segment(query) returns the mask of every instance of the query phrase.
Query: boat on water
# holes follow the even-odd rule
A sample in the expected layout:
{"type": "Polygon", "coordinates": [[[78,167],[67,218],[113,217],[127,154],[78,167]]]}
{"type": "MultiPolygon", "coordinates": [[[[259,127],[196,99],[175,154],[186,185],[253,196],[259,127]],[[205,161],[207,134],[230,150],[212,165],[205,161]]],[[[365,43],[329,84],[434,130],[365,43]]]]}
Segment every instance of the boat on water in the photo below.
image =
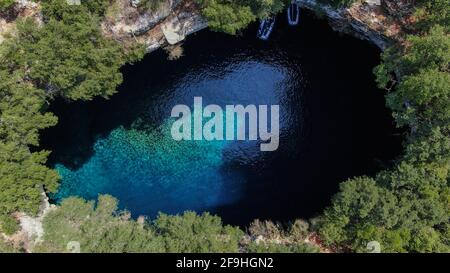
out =
{"type": "Polygon", "coordinates": [[[297,2],[295,0],[291,2],[291,3],[288,7],[287,12],[287,16],[289,25],[294,26],[299,24],[300,10],[300,8],[297,2]]]}
{"type": "Polygon", "coordinates": [[[267,40],[269,37],[274,27],[275,23],[275,16],[272,16],[268,18],[261,21],[257,36],[261,39],[263,40],[267,40]]]}

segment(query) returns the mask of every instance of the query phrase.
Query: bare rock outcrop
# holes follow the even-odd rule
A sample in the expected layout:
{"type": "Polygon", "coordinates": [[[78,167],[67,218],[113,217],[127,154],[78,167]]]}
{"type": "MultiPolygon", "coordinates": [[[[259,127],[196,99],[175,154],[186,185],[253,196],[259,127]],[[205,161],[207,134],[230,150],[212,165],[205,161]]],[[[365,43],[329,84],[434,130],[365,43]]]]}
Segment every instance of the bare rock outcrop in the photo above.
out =
{"type": "Polygon", "coordinates": [[[297,0],[301,7],[317,12],[325,15],[334,30],[352,35],[364,40],[368,40],[383,50],[396,41],[402,41],[404,34],[404,22],[399,18],[391,16],[386,9],[386,4],[394,1],[392,0],[381,0],[379,5],[365,2],[357,3],[348,8],[335,8],[331,6],[320,3],[316,0],[297,0]]]}
{"type": "Polygon", "coordinates": [[[102,29],[106,36],[109,36],[125,44],[137,42],[145,45],[148,53],[162,46],[169,44],[173,44],[183,40],[185,36],[204,28],[207,27],[206,21],[202,18],[194,1],[190,0],[168,0],[162,3],[158,9],[154,10],[148,10],[144,8],[136,7],[127,0],[116,0],[110,8],[106,19],[102,24],[102,29]]]}
{"type": "MultiPolygon", "coordinates": [[[[106,35],[122,42],[131,44],[137,42],[145,45],[148,52],[167,45],[172,45],[181,41],[188,35],[207,27],[207,23],[202,17],[194,0],[167,0],[155,11],[142,11],[138,4],[130,4],[130,0],[116,0],[110,8],[106,19],[102,25],[103,30],[106,35]]],[[[348,8],[337,8],[321,3],[316,0],[296,0],[301,7],[325,16],[334,30],[355,36],[361,39],[368,40],[383,50],[394,42],[402,40],[409,22],[406,15],[410,10],[410,0],[386,0],[364,1],[355,4],[348,8]],[[390,13],[397,13],[402,16],[394,16],[390,13]]]]}

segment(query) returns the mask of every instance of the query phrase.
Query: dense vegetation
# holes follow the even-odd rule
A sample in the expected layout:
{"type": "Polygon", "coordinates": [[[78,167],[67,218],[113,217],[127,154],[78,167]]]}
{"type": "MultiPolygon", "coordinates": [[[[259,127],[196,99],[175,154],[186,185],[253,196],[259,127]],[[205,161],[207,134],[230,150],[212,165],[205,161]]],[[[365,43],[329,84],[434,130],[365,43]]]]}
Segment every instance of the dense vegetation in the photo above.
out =
{"type": "Polygon", "coordinates": [[[31,152],[30,146],[38,147],[39,142],[38,131],[56,124],[56,118],[50,113],[44,113],[49,100],[57,94],[72,100],[79,99],[87,100],[97,96],[107,97],[113,94],[122,79],[119,69],[125,62],[130,60],[129,56],[140,56],[134,52],[126,52],[118,43],[101,35],[99,24],[99,18],[104,11],[106,0],[86,1],[87,5],[75,6],[68,6],[65,0],[46,0],[42,2],[45,25],[41,26],[31,19],[18,19],[16,33],[9,39],[3,42],[0,47],[0,170],[0,228],[9,234],[16,229],[16,223],[12,216],[13,212],[22,211],[33,215],[37,213],[41,199],[42,188],[49,192],[56,191],[58,178],[55,171],[44,166],[48,155],[47,151],[31,152]]]}
{"type": "MultiPolygon", "coordinates": [[[[353,251],[365,251],[368,241],[379,240],[383,252],[450,252],[450,76],[449,72],[450,52],[450,0],[423,1],[417,1],[416,17],[418,21],[414,26],[414,35],[410,35],[404,43],[391,47],[382,54],[382,63],[374,69],[379,86],[388,90],[386,100],[398,125],[409,129],[404,154],[393,169],[383,171],[374,177],[357,177],[343,183],[329,208],[310,225],[299,220],[285,228],[270,222],[254,222],[246,233],[234,227],[222,225],[220,218],[206,214],[200,215],[190,212],[175,216],[163,215],[152,221],[132,220],[127,212],[117,211],[117,201],[109,196],[101,196],[96,203],[76,198],[66,198],[57,209],[49,213],[44,221],[45,234],[43,240],[33,251],[67,251],[67,242],[80,241],[83,252],[267,252],[315,252],[319,250],[302,242],[311,231],[318,232],[326,245],[353,251]]],[[[37,213],[43,189],[48,192],[56,191],[58,179],[56,172],[44,165],[49,152],[38,151],[39,131],[55,124],[57,117],[45,111],[48,103],[56,95],[72,100],[88,100],[98,96],[107,98],[113,94],[121,81],[120,66],[142,51],[130,52],[114,41],[101,35],[99,25],[109,0],[83,1],[81,6],[68,6],[65,0],[46,0],[42,2],[45,25],[40,25],[30,19],[17,21],[17,32],[0,46],[0,231],[10,234],[18,228],[12,213],[20,211],[33,215],[37,213]]],[[[212,29],[234,34],[258,18],[264,18],[283,9],[284,0],[197,0],[212,29]]],[[[0,251],[15,251],[0,235],[0,251]]],[[[345,5],[352,1],[330,0],[330,4],[345,5]]],[[[10,1],[1,0],[0,10],[9,8],[10,1]]]]}
{"type": "MultiPolygon", "coordinates": [[[[223,32],[234,35],[239,31],[243,29],[249,24],[257,19],[264,19],[272,15],[275,15],[282,11],[287,4],[291,2],[291,0],[196,0],[201,7],[202,15],[208,20],[209,28],[215,31],[223,32]]],[[[318,0],[319,2],[337,7],[346,7],[360,0],[318,0]]]]}
{"type": "Polygon", "coordinates": [[[197,0],[201,8],[203,16],[207,19],[210,29],[231,34],[235,34],[240,30],[246,27],[250,23],[254,21],[258,18],[263,19],[268,17],[271,15],[279,13],[284,7],[287,1],[288,0],[197,0]]]}
{"type": "Polygon", "coordinates": [[[393,110],[393,114],[398,126],[411,128],[405,145],[406,151],[394,169],[382,172],[374,178],[364,177],[352,179],[342,184],[340,192],[334,197],[332,206],[325,211],[320,229],[321,236],[328,243],[348,246],[355,251],[363,250],[367,241],[376,240],[381,243],[383,252],[450,252],[450,70],[450,39],[449,32],[450,0],[437,1],[423,1],[417,10],[418,20],[416,34],[409,36],[403,45],[396,45],[383,52],[382,63],[374,70],[380,87],[390,89],[386,97],[387,105],[393,110]]]}
{"type": "Polygon", "coordinates": [[[15,1],[13,0],[0,0],[0,12],[4,12],[11,8],[14,5],[15,1]]]}
{"type": "Polygon", "coordinates": [[[11,71],[25,69],[24,76],[30,79],[36,86],[64,96],[70,99],[91,99],[95,96],[107,97],[115,93],[115,87],[122,81],[122,76],[118,70],[123,63],[123,58],[120,46],[114,41],[104,38],[101,34],[97,16],[90,12],[87,6],[71,6],[67,5],[57,9],[58,5],[64,5],[65,0],[55,0],[50,2],[46,1],[43,5],[43,13],[47,21],[44,27],[39,27],[33,20],[29,19],[17,23],[18,33],[16,38],[8,42],[3,53],[4,58],[8,60],[1,65],[11,71]]]}
{"type": "MultiPolygon", "coordinates": [[[[50,212],[46,217],[44,223],[45,235],[42,243],[38,244],[33,251],[40,252],[68,252],[68,242],[79,242],[82,252],[203,252],[237,252],[242,248],[249,252],[275,251],[284,252],[317,252],[317,249],[300,242],[293,242],[289,244],[274,244],[267,235],[268,241],[256,244],[248,238],[246,242],[243,238],[244,232],[236,227],[222,225],[221,218],[206,213],[199,215],[193,212],[186,212],[181,215],[172,216],[161,214],[154,221],[132,220],[129,213],[117,211],[117,201],[112,196],[100,196],[95,205],[93,201],[89,202],[79,198],[68,198],[64,200],[58,209],[50,212]]],[[[299,238],[304,234],[299,227],[293,225],[289,234],[282,234],[276,226],[266,223],[254,222],[252,237],[270,231],[272,238],[299,238]]]]}
{"type": "Polygon", "coordinates": [[[10,213],[21,211],[32,214],[36,214],[40,205],[42,188],[45,184],[46,191],[52,191],[56,190],[58,178],[56,172],[46,167],[45,163],[48,152],[44,151],[38,152],[30,152],[29,145],[38,146],[38,130],[43,129],[56,124],[56,117],[49,113],[44,113],[42,110],[45,104],[45,96],[44,91],[36,88],[28,82],[24,81],[20,72],[9,73],[8,71],[0,70],[0,112],[1,116],[0,131],[0,228],[7,233],[15,232],[16,224],[10,213]]]}

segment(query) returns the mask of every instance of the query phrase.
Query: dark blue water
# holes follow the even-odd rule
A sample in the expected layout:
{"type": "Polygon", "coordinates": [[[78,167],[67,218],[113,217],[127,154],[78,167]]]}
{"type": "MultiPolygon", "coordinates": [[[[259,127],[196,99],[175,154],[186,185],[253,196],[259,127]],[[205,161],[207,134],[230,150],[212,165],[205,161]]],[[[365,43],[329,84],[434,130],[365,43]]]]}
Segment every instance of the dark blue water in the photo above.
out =
{"type": "Polygon", "coordinates": [[[384,93],[376,88],[371,70],[378,62],[379,51],[368,43],[334,33],[324,22],[305,15],[299,27],[289,27],[281,17],[270,40],[263,42],[255,39],[255,25],[238,37],[204,31],[190,36],[184,44],[184,57],[176,61],[168,61],[163,50],[147,55],[140,63],[123,67],[124,83],[110,100],[97,99],[91,102],[69,103],[57,100],[50,107],[59,117],[59,124],[42,135],[43,146],[53,151],[49,162],[60,172],[62,180],[59,192],[53,197],[55,202],[72,194],[93,200],[99,194],[108,193],[117,197],[122,208],[130,210],[134,216],[144,214],[153,217],[160,211],[173,214],[186,210],[209,211],[220,215],[228,223],[244,225],[256,218],[286,221],[298,217],[311,217],[321,212],[338,188],[339,182],[357,175],[372,174],[388,165],[400,151],[401,136],[395,129],[389,112],[384,105],[384,93]],[[175,104],[193,105],[194,96],[202,96],[204,105],[251,104],[280,105],[280,146],[276,152],[260,152],[258,141],[174,141],[170,134],[170,111],[175,104]]]}

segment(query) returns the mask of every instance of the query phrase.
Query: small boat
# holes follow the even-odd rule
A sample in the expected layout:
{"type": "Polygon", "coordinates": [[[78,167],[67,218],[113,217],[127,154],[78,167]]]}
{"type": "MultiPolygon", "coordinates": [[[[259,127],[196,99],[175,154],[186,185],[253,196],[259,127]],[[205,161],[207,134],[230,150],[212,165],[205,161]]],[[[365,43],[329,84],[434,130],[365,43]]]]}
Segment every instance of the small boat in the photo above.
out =
{"type": "Polygon", "coordinates": [[[287,10],[287,16],[289,25],[294,26],[298,25],[299,21],[300,13],[300,8],[297,2],[298,1],[292,1],[287,10]]]}
{"type": "Polygon", "coordinates": [[[270,17],[261,21],[257,36],[261,39],[263,40],[267,40],[269,37],[274,27],[275,23],[275,16],[271,16],[273,17],[270,17]]]}

